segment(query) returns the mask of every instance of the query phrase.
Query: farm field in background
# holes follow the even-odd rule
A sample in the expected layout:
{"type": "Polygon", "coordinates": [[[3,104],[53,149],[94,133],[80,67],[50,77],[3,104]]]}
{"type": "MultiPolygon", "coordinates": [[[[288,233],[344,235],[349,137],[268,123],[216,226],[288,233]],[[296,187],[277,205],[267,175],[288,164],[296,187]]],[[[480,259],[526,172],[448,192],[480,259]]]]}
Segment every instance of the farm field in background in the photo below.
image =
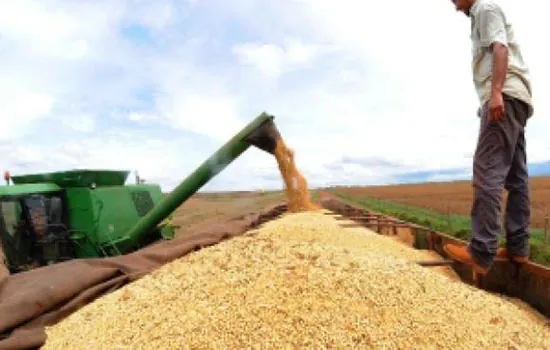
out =
{"type": "MultiPolygon", "coordinates": [[[[459,238],[467,240],[471,235],[470,209],[473,197],[473,188],[470,182],[429,183],[383,186],[353,187],[335,187],[330,190],[338,197],[373,210],[397,217],[403,220],[426,226],[443,233],[447,233],[459,238]]],[[[545,218],[550,216],[550,177],[531,178],[532,221],[531,255],[533,260],[546,265],[550,265],[550,248],[545,253],[543,249],[545,218]]],[[[507,195],[504,191],[502,208],[504,211],[507,195]]]]}
{"type": "MultiPolygon", "coordinates": [[[[335,190],[339,193],[355,196],[366,196],[372,198],[388,200],[396,203],[429,209],[436,212],[444,214],[448,213],[469,216],[473,195],[473,188],[470,182],[464,181],[462,182],[436,183],[412,184],[385,186],[359,187],[336,187],[335,190]]],[[[550,216],[550,177],[538,177],[531,179],[531,204],[532,226],[535,228],[544,228],[544,218],[550,216]]],[[[503,205],[506,199],[506,194],[503,195],[503,205]]]]}

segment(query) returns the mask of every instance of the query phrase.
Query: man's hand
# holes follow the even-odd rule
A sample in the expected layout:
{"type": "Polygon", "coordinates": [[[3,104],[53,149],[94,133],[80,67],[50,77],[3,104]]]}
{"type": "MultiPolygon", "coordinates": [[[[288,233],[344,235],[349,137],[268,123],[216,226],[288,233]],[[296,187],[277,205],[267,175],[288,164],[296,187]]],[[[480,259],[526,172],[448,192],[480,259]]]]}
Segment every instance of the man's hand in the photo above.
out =
{"type": "Polygon", "coordinates": [[[490,121],[499,121],[503,120],[505,113],[505,109],[503,97],[502,93],[493,93],[491,94],[491,98],[489,104],[489,117],[490,121]]]}

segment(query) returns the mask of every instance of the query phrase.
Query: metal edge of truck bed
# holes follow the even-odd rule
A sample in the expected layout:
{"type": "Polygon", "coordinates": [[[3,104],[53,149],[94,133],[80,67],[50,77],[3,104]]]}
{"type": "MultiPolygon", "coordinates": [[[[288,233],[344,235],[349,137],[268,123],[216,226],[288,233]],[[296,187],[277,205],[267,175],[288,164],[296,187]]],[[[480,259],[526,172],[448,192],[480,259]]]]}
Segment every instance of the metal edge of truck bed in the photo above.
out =
{"type": "MultiPolygon", "coordinates": [[[[491,292],[521,299],[550,319],[550,268],[531,262],[521,265],[510,262],[498,261],[493,266],[489,273],[485,276],[474,275],[471,267],[456,261],[450,265],[463,282],[491,292]]],[[[398,227],[408,227],[413,237],[411,246],[416,249],[422,249],[434,251],[444,259],[449,259],[443,249],[443,245],[450,242],[466,245],[466,241],[435,231],[429,228],[407,222],[363,208],[338,198],[325,199],[322,203],[325,208],[345,218],[356,221],[356,225],[368,227],[380,234],[395,235],[398,227]]]]}

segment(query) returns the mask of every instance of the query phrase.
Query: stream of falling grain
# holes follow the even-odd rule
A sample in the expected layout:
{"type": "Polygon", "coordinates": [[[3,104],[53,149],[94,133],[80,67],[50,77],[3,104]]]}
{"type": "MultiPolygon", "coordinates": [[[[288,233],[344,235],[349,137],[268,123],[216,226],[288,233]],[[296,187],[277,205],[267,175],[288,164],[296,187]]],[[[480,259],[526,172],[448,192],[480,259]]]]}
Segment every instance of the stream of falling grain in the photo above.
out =
{"type": "Polygon", "coordinates": [[[278,163],[279,168],[285,184],[285,189],[288,200],[288,212],[299,212],[319,209],[319,207],[312,202],[307,182],[303,175],[297,169],[294,158],[294,152],[289,148],[287,146],[282,138],[277,139],[277,145],[274,153],[278,163]]]}

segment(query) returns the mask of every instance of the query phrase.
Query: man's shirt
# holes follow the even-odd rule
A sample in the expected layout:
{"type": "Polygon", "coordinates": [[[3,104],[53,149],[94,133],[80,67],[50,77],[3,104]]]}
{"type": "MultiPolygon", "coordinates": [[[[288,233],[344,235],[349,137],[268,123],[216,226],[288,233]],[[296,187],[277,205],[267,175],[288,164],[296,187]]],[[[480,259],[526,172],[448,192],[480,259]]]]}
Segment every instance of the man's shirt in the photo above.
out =
{"type": "MultiPolygon", "coordinates": [[[[490,49],[491,44],[498,42],[508,47],[508,69],[502,92],[510,96],[523,101],[532,107],[532,96],[531,85],[528,68],[524,61],[511,24],[506,17],[500,6],[494,0],[477,0],[470,10],[472,48],[473,60],[472,64],[474,84],[482,106],[490,100],[491,94],[493,66],[493,54],[490,49]]],[[[532,115],[532,108],[528,115],[532,115]]]]}

